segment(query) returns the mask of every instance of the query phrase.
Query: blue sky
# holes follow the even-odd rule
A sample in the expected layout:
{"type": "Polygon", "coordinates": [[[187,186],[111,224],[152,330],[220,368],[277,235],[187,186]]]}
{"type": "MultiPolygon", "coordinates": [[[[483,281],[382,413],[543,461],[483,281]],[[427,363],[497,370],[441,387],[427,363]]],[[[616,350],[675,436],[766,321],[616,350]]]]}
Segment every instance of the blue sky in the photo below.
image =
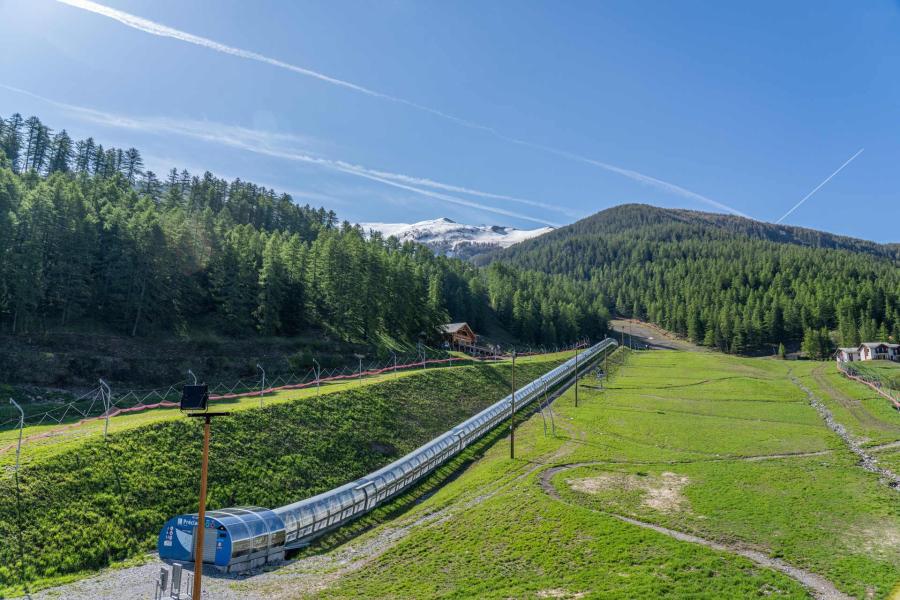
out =
{"type": "Polygon", "coordinates": [[[48,0],[0,0],[0,114],[38,114],[47,125],[109,145],[139,147],[148,166],[161,175],[174,166],[257,182],[293,194],[298,201],[329,207],[350,221],[410,221],[446,216],[459,221],[532,227],[569,222],[615,204],[632,202],[743,214],[774,222],[861,149],[860,154],[783,222],[881,241],[900,241],[900,118],[900,6],[887,1],[714,3],[708,2],[411,2],[106,0],[102,5],[146,20],[110,17],[109,11],[48,0]]]}

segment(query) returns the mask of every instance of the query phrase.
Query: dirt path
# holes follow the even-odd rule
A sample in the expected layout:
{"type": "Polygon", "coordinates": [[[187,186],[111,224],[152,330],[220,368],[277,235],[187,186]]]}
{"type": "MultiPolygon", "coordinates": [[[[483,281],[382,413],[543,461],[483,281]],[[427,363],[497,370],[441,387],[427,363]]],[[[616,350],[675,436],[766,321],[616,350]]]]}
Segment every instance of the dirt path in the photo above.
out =
{"type": "Polygon", "coordinates": [[[890,450],[900,448],[900,440],[896,441],[869,447],[866,449],[870,452],[878,452],[886,450],[890,450]]]}
{"type": "MultiPolygon", "coordinates": [[[[733,544],[726,544],[678,531],[611,512],[598,510],[578,505],[575,506],[610,516],[626,523],[654,531],[683,542],[698,544],[719,551],[740,555],[763,567],[773,569],[785,574],[802,584],[819,600],[850,600],[852,597],[840,592],[831,582],[817,574],[798,568],[779,559],[770,557],[763,552],[733,544]]],[[[557,473],[576,468],[604,463],[586,462],[555,466],[544,470],[539,477],[540,486],[547,495],[558,501],[567,503],[561,496],[551,480],[557,473]]]]}
{"type": "Polygon", "coordinates": [[[654,349],[665,349],[701,352],[706,350],[686,340],[681,339],[666,331],[650,323],[629,319],[612,319],[609,323],[610,330],[617,332],[613,336],[626,346],[629,346],[629,340],[633,340],[635,348],[648,347],[654,349]]]}

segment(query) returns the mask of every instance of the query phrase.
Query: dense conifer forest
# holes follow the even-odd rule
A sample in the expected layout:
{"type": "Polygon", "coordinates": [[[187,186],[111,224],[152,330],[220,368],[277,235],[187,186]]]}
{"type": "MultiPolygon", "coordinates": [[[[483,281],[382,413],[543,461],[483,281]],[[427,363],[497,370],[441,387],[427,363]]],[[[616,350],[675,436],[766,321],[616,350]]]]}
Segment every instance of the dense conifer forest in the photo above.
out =
{"type": "Polygon", "coordinates": [[[162,177],[145,168],[138,149],[105,148],[91,138],[74,142],[64,130],[53,132],[37,118],[15,114],[0,121],[0,333],[17,334],[66,330],[111,332],[130,336],[187,335],[202,330],[234,335],[291,336],[315,329],[341,340],[379,345],[386,335],[399,341],[434,340],[439,325],[450,320],[467,320],[479,331],[489,319],[497,320],[523,342],[552,344],[605,333],[607,303],[594,284],[497,265],[483,270],[459,260],[436,256],[427,248],[367,234],[323,208],[297,205],[289,196],[241,180],[225,181],[207,172],[199,176],[174,168],[162,177]]]}
{"type": "Polygon", "coordinates": [[[800,228],[768,224],[738,217],[690,211],[662,209],[644,205],[624,205],[603,211],[576,223],[477,260],[504,264],[516,268],[562,274],[593,284],[609,300],[608,309],[619,314],[645,319],[708,346],[734,353],[761,351],[771,353],[781,344],[801,344],[810,356],[827,357],[835,344],[854,345],[862,341],[900,339],[900,248],[895,244],[884,245],[800,228]]]}

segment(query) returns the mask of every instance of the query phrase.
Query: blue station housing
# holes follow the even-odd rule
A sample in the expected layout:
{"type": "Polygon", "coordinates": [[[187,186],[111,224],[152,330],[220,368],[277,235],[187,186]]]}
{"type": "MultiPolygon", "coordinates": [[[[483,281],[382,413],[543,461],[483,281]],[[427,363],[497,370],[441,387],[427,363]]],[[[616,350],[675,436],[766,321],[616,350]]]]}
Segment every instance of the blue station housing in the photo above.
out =
{"type": "MultiPolygon", "coordinates": [[[[238,507],[207,512],[205,519],[203,562],[225,571],[245,571],[269,562],[275,562],[284,558],[285,528],[283,520],[270,509],[255,507],[238,507]]],[[[168,520],[160,532],[158,541],[160,559],[181,562],[194,562],[195,537],[198,523],[198,514],[176,516],[168,520]]]]}

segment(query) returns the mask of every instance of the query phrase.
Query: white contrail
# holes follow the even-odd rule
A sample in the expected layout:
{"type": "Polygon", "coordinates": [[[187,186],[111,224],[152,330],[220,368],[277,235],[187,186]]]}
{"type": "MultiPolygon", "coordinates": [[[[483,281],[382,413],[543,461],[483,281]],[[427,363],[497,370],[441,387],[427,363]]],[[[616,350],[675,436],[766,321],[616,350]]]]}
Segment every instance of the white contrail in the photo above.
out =
{"type": "Polygon", "coordinates": [[[749,215],[715,200],[677,185],[633,170],[627,169],[572,153],[547,146],[504,136],[510,142],[538,149],[563,157],[595,166],[624,176],[643,184],[649,185],[685,198],[696,200],[745,218],[752,219],[749,215]]]}
{"type": "Polygon", "coordinates": [[[494,131],[490,128],[426,106],[395,96],[377,91],[363,86],[255,52],[231,46],[200,36],[196,35],[88,0],[57,0],[57,2],[113,19],[127,26],[152,35],[171,38],[234,56],[263,63],[317,79],[321,81],[367,95],[409,106],[461,124],[470,127],[487,131],[494,131]]]}
{"type": "MultiPolygon", "coordinates": [[[[370,88],[255,52],[231,46],[189,33],[88,0],[55,0],[61,3],[115,20],[127,26],[152,35],[171,38],[234,56],[263,63],[373,97],[405,105],[451,121],[469,128],[480,130],[508,142],[544,151],[571,160],[594,166],[670,193],[689,199],[702,202],[714,207],[744,217],[751,217],[727,205],[677,185],[633,170],[620,167],[567,151],[505,135],[493,127],[472,121],[402,98],[374,90],[370,88]]],[[[508,197],[499,199],[512,200],[508,197]]]]}
{"type": "Polygon", "coordinates": [[[774,223],[779,224],[791,214],[820,189],[864,151],[864,148],[861,148],[852,156],[813,189],[786,213],[774,223]]]}
{"type": "MultiPolygon", "coordinates": [[[[344,161],[313,156],[288,148],[280,147],[272,142],[302,139],[288,134],[276,134],[269,136],[267,132],[213,122],[151,117],[133,117],[60,102],[20,88],[0,84],[0,88],[29,96],[58,107],[81,118],[85,121],[102,125],[154,133],[174,134],[223,145],[258,154],[308,164],[377,182],[396,188],[409,191],[447,203],[555,227],[560,225],[547,220],[449,195],[431,191],[409,184],[415,182],[445,189],[460,190],[477,195],[514,199],[512,197],[488,193],[402,174],[384,172],[344,161]]],[[[518,199],[523,202],[532,202],[518,199]]]]}

